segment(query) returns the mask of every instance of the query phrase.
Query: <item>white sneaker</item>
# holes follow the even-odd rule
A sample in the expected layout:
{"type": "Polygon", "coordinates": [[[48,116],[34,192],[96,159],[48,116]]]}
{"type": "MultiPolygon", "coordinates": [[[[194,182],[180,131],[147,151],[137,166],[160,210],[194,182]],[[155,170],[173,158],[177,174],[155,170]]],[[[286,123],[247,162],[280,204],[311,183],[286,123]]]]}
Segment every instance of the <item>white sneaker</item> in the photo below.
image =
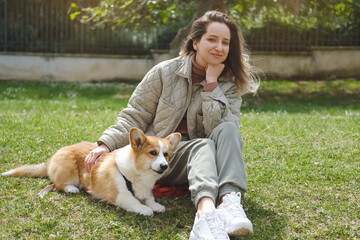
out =
{"type": "Polygon", "coordinates": [[[193,228],[190,234],[190,240],[229,240],[229,238],[225,230],[225,217],[223,212],[219,210],[215,209],[204,214],[202,217],[198,218],[196,213],[193,228]]]}
{"type": "Polygon", "coordinates": [[[226,194],[223,198],[223,202],[216,208],[223,212],[226,219],[225,224],[225,229],[229,236],[253,236],[253,226],[251,222],[247,217],[240,202],[241,200],[241,192],[236,193],[232,191],[230,194],[226,194]]]}

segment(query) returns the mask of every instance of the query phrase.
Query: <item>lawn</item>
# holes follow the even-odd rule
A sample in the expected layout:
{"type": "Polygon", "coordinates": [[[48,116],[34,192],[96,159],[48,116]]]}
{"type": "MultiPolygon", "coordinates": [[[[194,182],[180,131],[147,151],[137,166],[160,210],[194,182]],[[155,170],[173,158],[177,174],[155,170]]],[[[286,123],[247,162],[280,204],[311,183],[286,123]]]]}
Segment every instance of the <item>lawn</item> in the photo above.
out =
{"type": "MultiPolygon", "coordinates": [[[[248,193],[244,196],[243,203],[248,216],[254,224],[254,235],[251,239],[360,239],[360,81],[353,79],[344,80],[309,81],[263,81],[258,96],[244,96],[241,123],[239,129],[244,141],[244,155],[248,176],[248,193]]],[[[107,127],[115,123],[119,111],[126,106],[129,96],[136,85],[132,83],[98,83],[74,84],[0,81],[0,172],[25,164],[44,162],[60,147],[84,140],[95,141],[107,127]]],[[[165,213],[147,217],[133,214],[94,199],[83,191],[75,195],[51,191],[42,200],[38,195],[39,191],[51,182],[45,178],[30,179],[22,178],[0,177],[0,239],[188,239],[196,211],[188,195],[157,199],[168,208],[165,213]]]]}

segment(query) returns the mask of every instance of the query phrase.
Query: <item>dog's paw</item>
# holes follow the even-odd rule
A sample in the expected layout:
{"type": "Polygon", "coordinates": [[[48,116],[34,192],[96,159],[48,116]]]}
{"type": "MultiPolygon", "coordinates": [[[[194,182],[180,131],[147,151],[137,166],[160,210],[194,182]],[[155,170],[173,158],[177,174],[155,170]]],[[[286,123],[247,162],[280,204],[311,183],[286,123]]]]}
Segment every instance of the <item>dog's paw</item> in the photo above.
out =
{"type": "Polygon", "coordinates": [[[142,206],[138,209],[136,209],[136,213],[137,212],[141,214],[146,216],[150,216],[153,215],[154,212],[153,211],[151,208],[145,205],[142,206]]]}
{"type": "Polygon", "coordinates": [[[150,206],[154,212],[165,212],[166,208],[162,205],[158,203],[155,202],[150,206]]]}
{"type": "Polygon", "coordinates": [[[64,188],[65,192],[70,193],[78,193],[79,191],[80,190],[76,187],[72,185],[69,185],[64,188]]]}

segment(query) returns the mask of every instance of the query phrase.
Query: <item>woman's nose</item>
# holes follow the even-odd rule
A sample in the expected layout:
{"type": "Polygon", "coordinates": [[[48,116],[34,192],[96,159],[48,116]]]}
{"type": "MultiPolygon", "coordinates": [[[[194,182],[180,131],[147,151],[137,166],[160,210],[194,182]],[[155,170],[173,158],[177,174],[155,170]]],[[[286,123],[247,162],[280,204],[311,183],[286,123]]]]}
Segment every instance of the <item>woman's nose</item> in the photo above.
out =
{"type": "Polygon", "coordinates": [[[223,49],[223,44],[220,42],[218,42],[215,47],[215,49],[220,51],[221,50],[223,49]]]}

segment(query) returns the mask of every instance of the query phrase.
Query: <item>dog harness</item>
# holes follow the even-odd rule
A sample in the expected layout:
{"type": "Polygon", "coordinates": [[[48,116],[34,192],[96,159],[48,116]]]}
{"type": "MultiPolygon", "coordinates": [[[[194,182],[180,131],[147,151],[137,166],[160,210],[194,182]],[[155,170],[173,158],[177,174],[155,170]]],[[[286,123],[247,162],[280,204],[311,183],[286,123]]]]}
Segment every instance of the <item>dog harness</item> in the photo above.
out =
{"type": "Polygon", "coordinates": [[[135,197],[134,192],[132,186],[131,180],[130,182],[121,172],[121,174],[123,177],[126,183],[127,188],[135,197]]]}

